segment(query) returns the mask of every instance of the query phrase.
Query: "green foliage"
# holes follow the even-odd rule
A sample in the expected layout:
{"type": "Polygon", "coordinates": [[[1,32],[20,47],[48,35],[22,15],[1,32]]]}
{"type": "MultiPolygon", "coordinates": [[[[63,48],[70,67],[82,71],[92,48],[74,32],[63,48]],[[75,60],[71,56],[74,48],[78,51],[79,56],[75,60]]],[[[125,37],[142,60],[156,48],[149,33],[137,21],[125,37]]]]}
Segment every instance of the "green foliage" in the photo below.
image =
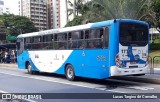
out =
{"type": "Polygon", "coordinates": [[[156,12],[157,24],[157,25],[160,29],[160,0],[153,0],[152,3],[153,1],[152,6],[153,7],[155,14],[156,12]]]}
{"type": "Polygon", "coordinates": [[[38,30],[34,25],[32,21],[26,17],[22,16],[15,15],[11,14],[3,14],[5,15],[0,15],[0,19],[3,20],[4,26],[6,27],[7,31],[10,35],[14,35],[16,36],[20,34],[21,33],[28,33],[38,31],[38,30]]]}
{"type": "Polygon", "coordinates": [[[158,43],[151,43],[150,46],[150,50],[159,50],[160,48],[160,44],[158,43]]]}
{"type": "Polygon", "coordinates": [[[152,6],[151,0],[93,0],[85,4],[81,5],[81,12],[82,16],[81,17],[83,21],[81,21],[81,24],[83,24],[87,21],[95,22],[107,20],[112,19],[133,19],[149,21],[150,23],[155,24],[155,15],[151,6],[152,6]]]}
{"type": "Polygon", "coordinates": [[[65,27],[74,26],[82,24],[83,18],[80,16],[76,16],[73,20],[67,23],[65,27]]]}

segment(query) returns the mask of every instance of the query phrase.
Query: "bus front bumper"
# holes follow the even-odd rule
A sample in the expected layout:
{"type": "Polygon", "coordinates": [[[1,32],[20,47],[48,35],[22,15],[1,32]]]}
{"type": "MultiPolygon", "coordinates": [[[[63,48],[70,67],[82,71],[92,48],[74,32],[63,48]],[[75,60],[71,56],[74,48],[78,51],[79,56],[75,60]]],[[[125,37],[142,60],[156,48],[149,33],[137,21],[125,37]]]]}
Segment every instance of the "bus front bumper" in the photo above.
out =
{"type": "Polygon", "coordinates": [[[147,73],[147,71],[149,67],[148,65],[142,68],[120,68],[116,66],[111,66],[110,71],[110,76],[117,76],[130,75],[139,74],[143,74],[147,73]]]}

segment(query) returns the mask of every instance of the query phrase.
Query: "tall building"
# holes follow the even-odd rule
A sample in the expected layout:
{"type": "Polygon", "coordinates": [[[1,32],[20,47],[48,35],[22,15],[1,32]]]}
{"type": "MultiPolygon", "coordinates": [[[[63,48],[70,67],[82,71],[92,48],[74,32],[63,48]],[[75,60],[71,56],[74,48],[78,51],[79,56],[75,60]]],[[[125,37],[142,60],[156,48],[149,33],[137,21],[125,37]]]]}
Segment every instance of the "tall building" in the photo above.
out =
{"type": "Polygon", "coordinates": [[[20,0],[19,3],[19,13],[21,16],[25,16],[31,19],[32,21],[35,25],[35,27],[36,27],[40,30],[46,30],[47,28],[47,1],[45,0],[20,0]]]}
{"type": "MultiPolygon", "coordinates": [[[[0,44],[3,44],[6,39],[6,31],[7,31],[5,26],[4,25],[3,21],[1,19],[0,21],[0,44]]],[[[1,16],[4,12],[5,13],[9,14],[10,12],[9,6],[8,8],[4,3],[4,1],[0,0],[0,14],[1,16]]]]}
{"type": "MultiPolygon", "coordinates": [[[[74,16],[72,13],[69,17],[68,14],[68,9],[74,9],[74,7],[75,0],[48,0],[48,22],[49,28],[60,28],[64,27],[67,23],[69,21],[73,20],[74,16]],[[72,6],[70,6],[68,1],[69,1],[74,5],[72,6]]],[[[83,3],[85,3],[89,1],[92,1],[90,0],[83,0],[83,3]]]]}
{"type": "Polygon", "coordinates": [[[0,0],[0,14],[1,16],[4,12],[5,13],[9,14],[10,12],[9,6],[8,8],[4,3],[4,1],[0,0]]]}

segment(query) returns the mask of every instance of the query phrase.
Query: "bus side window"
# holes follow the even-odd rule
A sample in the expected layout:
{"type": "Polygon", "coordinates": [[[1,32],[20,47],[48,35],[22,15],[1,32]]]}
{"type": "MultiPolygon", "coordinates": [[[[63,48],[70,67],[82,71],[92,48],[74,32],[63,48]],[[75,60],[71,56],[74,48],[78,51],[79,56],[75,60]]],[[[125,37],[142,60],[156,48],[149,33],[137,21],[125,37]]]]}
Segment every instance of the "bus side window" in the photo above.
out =
{"type": "Polygon", "coordinates": [[[29,37],[25,38],[24,39],[24,49],[27,50],[31,50],[32,46],[31,42],[31,38],[29,37]]]}
{"type": "Polygon", "coordinates": [[[34,50],[38,50],[42,48],[40,45],[41,37],[42,36],[36,36],[32,38],[34,39],[33,40],[32,49],[34,50]]]}
{"type": "Polygon", "coordinates": [[[85,33],[85,39],[89,39],[89,30],[86,30],[85,33]]]}
{"type": "Polygon", "coordinates": [[[43,46],[42,49],[54,49],[53,42],[53,34],[48,34],[50,35],[43,35],[42,39],[43,37],[43,44],[40,43],[41,46],[43,46]]]}
{"type": "MultiPolygon", "coordinates": [[[[87,42],[88,48],[102,48],[103,44],[103,40],[102,42],[101,37],[102,37],[104,32],[103,28],[97,28],[93,29],[90,29],[90,31],[89,36],[87,42]]],[[[87,38],[87,37],[86,36],[86,38],[87,38]]]]}
{"type": "Polygon", "coordinates": [[[104,45],[105,48],[108,48],[109,44],[109,27],[106,27],[105,29],[105,33],[103,37],[104,45]]]}
{"type": "Polygon", "coordinates": [[[57,39],[58,49],[62,50],[67,48],[67,33],[61,33],[57,35],[57,39]]]}
{"type": "Polygon", "coordinates": [[[19,55],[23,52],[24,48],[24,45],[23,38],[18,38],[16,44],[17,44],[17,48],[18,54],[19,55]]]}

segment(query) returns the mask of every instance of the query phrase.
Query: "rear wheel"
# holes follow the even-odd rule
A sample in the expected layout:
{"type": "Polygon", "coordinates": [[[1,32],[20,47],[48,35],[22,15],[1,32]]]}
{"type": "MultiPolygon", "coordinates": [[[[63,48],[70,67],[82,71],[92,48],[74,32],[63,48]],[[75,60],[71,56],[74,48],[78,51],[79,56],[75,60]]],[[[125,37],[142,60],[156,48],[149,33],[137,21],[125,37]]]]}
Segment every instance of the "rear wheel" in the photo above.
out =
{"type": "Polygon", "coordinates": [[[70,81],[76,80],[75,79],[75,74],[74,69],[72,65],[67,65],[66,68],[65,72],[66,78],[70,81]]]}

